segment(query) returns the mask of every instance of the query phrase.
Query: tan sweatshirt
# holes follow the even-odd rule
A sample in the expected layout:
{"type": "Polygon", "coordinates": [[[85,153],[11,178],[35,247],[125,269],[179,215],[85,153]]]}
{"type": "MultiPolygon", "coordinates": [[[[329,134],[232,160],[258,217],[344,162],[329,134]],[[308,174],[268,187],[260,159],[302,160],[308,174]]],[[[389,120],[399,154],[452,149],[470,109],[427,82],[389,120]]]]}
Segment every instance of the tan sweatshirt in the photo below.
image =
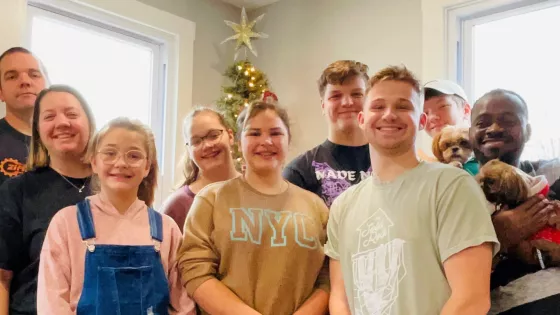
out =
{"type": "Polygon", "coordinates": [[[179,252],[179,266],[183,282],[190,297],[198,287],[207,280],[214,278],[219,280],[249,306],[264,315],[284,315],[293,314],[306,300],[317,287],[329,292],[329,274],[323,248],[326,238],[325,230],[328,218],[328,208],[319,197],[292,184],[285,192],[277,195],[265,195],[250,187],[241,176],[231,180],[210,185],[197,194],[186,219],[184,230],[184,240],[179,252]]]}

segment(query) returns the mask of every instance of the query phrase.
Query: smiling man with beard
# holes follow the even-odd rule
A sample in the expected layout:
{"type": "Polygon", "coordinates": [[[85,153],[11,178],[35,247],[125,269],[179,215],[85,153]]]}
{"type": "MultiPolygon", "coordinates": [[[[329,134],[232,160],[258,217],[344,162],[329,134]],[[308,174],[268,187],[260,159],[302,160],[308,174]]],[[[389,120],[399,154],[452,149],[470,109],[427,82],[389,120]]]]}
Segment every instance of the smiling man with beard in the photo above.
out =
{"type": "Polygon", "coordinates": [[[46,87],[46,81],[39,62],[28,49],[20,47],[13,47],[4,52],[0,57],[0,101],[6,102],[6,117],[0,120],[0,185],[7,179],[23,173],[27,157],[31,131],[31,121],[33,109],[37,94],[46,87]]]}
{"type": "Polygon", "coordinates": [[[560,245],[545,241],[529,242],[528,239],[548,223],[559,221],[556,215],[559,209],[557,201],[549,201],[560,197],[560,164],[558,160],[533,162],[520,160],[525,144],[531,136],[531,127],[528,121],[528,111],[527,104],[521,96],[512,91],[497,89],[487,93],[476,102],[472,110],[470,137],[476,158],[481,166],[493,159],[497,159],[516,167],[533,176],[545,175],[551,185],[547,199],[536,196],[514,209],[498,212],[493,215],[493,223],[502,247],[501,254],[492,274],[492,308],[490,314],[513,315],[517,314],[530,315],[560,315],[560,280],[557,275],[552,276],[553,270],[560,266],[560,245]],[[541,251],[542,262],[538,259],[536,248],[541,251]]]}
{"type": "Polygon", "coordinates": [[[553,183],[548,198],[556,200],[560,199],[560,185],[558,181],[560,174],[560,163],[558,159],[537,162],[521,161],[521,156],[526,143],[531,135],[531,126],[528,121],[528,109],[525,100],[515,92],[501,89],[497,89],[487,93],[476,102],[471,117],[472,125],[470,129],[470,137],[472,142],[476,160],[482,165],[493,159],[497,159],[516,167],[531,175],[545,175],[550,183],[553,183]]]}

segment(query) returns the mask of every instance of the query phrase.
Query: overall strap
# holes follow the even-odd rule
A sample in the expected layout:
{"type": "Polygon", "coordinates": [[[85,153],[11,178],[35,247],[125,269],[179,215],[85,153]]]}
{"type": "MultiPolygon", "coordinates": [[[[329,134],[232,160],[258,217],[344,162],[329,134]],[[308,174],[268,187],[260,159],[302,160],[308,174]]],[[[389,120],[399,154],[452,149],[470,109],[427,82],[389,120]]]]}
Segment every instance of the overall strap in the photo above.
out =
{"type": "Polygon", "coordinates": [[[95,238],[95,231],[92,214],[91,212],[89,200],[85,199],[78,203],[77,204],[77,215],[80,232],[83,241],[95,238]]]}
{"type": "Polygon", "coordinates": [[[162,218],[161,214],[154,210],[153,208],[149,207],[148,210],[149,218],[150,230],[151,236],[153,240],[161,243],[163,240],[163,235],[162,218]]]}

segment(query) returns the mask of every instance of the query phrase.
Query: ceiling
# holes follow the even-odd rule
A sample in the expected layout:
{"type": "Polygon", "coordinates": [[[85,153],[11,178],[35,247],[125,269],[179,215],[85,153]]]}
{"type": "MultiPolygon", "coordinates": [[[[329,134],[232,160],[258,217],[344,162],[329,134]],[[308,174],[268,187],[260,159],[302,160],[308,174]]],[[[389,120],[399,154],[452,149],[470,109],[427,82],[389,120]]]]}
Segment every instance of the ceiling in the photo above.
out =
{"type": "Polygon", "coordinates": [[[265,6],[273,3],[278,1],[280,0],[221,0],[223,1],[231,4],[235,6],[241,8],[245,6],[246,10],[250,10],[265,6]]]}

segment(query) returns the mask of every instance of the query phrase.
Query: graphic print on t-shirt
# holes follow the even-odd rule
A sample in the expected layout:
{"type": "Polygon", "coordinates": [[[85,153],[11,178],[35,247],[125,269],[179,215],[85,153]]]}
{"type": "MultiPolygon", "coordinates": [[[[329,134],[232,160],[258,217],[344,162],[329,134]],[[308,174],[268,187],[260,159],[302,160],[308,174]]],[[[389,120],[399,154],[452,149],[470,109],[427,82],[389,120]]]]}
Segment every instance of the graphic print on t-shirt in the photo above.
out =
{"type": "Polygon", "coordinates": [[[22,163],[16,159],[12,158],[4,158],[4,159],[0,161],[0,173],[8,177],[14,177],[21,174],[25,171],[25,167],[23,163],[22,163]]]}
{"type": "Polygon", "coordinates": [[[325,162],[320,162],[312,161],[312,165],[315,170],[316,179],[321,182],[322,194],[324,196],[324,200],[327,206],[330,207],[333,201],[343,192],[358,180],[363,180],[369,176],[371,172],[371,166],[367,172],[361,171],[359,173],[356,171],[335,170],[325,162]]]}
{"type": "Polygon", "coordinates": [[[28,155],[28,145],[30,141],[30,137],[16,130],[7,122],[5,118],[1,118],[0,121],[0,185],[7,180],[22,174],[25,170],[25,165],[28,155]]]}
{"type": "Polygon", "coordinates": [[[405,241],[397,238],[391,239],[390,232],[393,223],[384,211],[380,208],[361,225],[357,230],[359,237],[358,250],[356,254],[352,255],[352,269],[354,289],[354,315],[391,315],[391,309],[399,294],[398,285],[404,279],[406,272],[404,261],[404,251],[405,241]]]}
{"type": "Polygon", "coordinates": [[[282,247],[287,246],[288,239],[301,247],[309,249],[316,249],[320,244],[317,234],[318,229],[316,228],[315,221],[306,214],[288,211],[276,211],[267,209],[251,208],[230,208],[232,220],[232,225],[230,235],[231,241],[250,242],[257,245],[267,245],[271,247],[282,247]],[[263,238],[267,229],[272,230],[272,236],[268,239],[263,238]]]}

